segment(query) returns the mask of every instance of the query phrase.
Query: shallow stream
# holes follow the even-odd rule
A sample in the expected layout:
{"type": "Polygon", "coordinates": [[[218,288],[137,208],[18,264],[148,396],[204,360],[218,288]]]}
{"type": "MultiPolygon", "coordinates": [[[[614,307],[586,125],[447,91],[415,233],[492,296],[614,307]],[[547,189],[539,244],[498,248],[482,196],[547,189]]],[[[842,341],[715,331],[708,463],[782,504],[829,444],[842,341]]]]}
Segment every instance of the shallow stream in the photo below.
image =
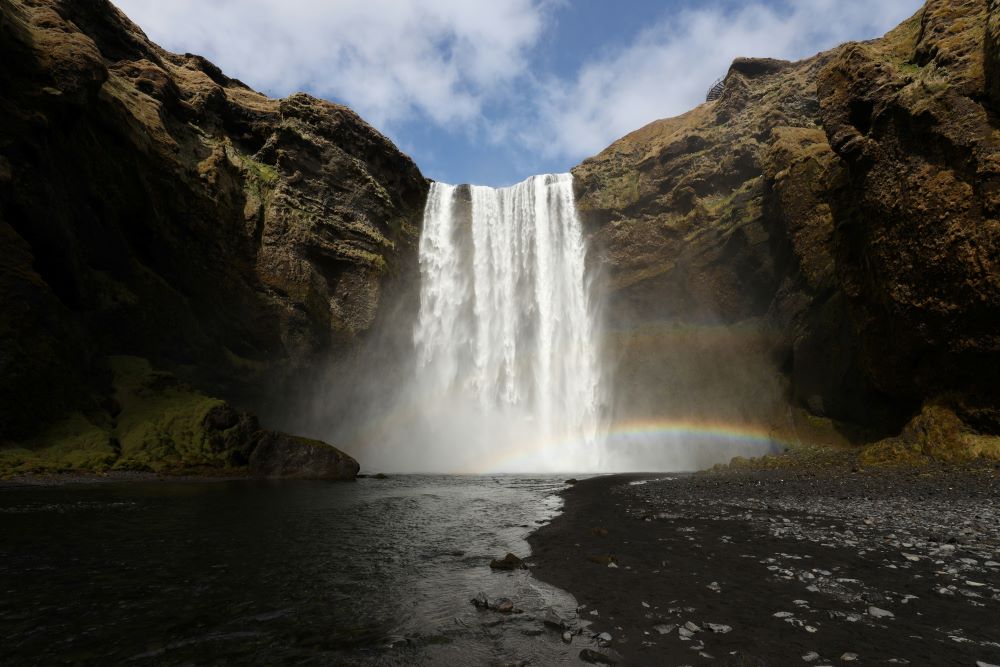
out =
{"type": "Polygon", "coordinates": [[[491,572],[488,562],[507,553],[528,554],[527,534],[560,511],[563,476],[404,476],[346,483],[298,482],[174,482],[75,484],[52,487],[11,487],[0,489],[0,629],[0,663],[108,662],[227,664],[298,662],[314,664],[506,664],[530,658],[535,665],[574,662],[581,648],[564,645],[559,635],[540,622],[547,608],[571,619],[576,603],[570,595],[534,579],[529,572],[491,572]],[[469,601],[478,593],[511,599],[525,613],[506,615],[477,610],[469,601]]]}

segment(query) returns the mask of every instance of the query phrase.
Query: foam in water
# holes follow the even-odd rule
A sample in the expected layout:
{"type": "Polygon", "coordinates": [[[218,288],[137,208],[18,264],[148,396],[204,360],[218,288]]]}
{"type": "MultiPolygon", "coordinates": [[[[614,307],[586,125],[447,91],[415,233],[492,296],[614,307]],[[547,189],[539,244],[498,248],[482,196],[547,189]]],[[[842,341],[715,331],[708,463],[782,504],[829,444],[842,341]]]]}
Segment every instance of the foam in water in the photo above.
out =
{"type": "Polygon", "coordinates": [[[431,184],[419,248],[421,280],[419,317],[414,331],[417,394],[414,409],[421,416],[423,433],[413,433],[415,455],[442,471],[598,471],[602,462],[602,392],[595,313],[585,269],[586,247],[574,202],[571,174],[536,176],[509,188],[431,184]]]}

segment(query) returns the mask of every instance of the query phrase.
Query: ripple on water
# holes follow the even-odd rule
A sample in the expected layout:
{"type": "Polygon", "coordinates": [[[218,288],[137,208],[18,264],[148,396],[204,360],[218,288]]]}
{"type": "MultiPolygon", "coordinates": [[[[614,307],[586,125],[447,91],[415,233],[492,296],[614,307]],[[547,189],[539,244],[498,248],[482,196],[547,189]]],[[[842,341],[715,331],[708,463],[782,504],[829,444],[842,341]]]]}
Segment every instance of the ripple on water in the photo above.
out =
{"type": "Polygon", "coordinates": [[[532,578],[529,572],[493,573],[487,561],[509,552],[528,556],[527,535],[533,526],[552,518],[561,508],[562,479],[555,476],[395,476],[390,480],[363,480],[357,484],[291,483],[143,483],[9,489],[0,496],[0,631],[9,639],[0,646],[0,662],[108,661],[169,662],[192,660],[263,662],[327,659],[357,664],[431,662],[470,664],[531,658],[539,664],[573,663],[575,654],[554,632],[545,632],[536,617],[548,606],[571,618],[576,603],[571,596],[532,578]],[[468,601],[480,591],[491,597],[510,597],[527,613],[508,617],[476,610],[468,601]]]}

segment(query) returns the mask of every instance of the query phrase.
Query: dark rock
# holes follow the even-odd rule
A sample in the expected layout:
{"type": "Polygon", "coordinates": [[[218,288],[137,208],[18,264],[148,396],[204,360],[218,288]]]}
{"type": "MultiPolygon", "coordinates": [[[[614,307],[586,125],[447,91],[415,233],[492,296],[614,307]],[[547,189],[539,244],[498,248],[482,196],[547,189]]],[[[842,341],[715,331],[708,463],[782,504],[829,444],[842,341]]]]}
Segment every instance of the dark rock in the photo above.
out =
{"type": "Polygon", "coordinates": [[[567,627],[565,622],[553,609],[547,609],[544,614],[542,620],[544,625],[553,629],[559,630],[563,630],[567,627]]]}
{"type": "Polygon", "coordinates": [[[789,61],[766,58],[747,58],[741,57],[734,60],[730,67],[730,72],[737,72],[751,78],[773,74],[777,73],[794,65],[789,61]]]}
{"type": "Polygon", "coordinates": [[[495,559],[490,562],[490,568],[498,570],[508,570],[527,569],[527,566],[523,560],[511,553],[507,553],[503,559],[497,560],[495,559]]]}
{"type": "Polygon", "coordinates": [[[494,601],[490,608],[500,613],[511,613],[515,610],[514,603],[509,599],[505,598],[501,598],[495,601],[494,601]]]}
{"type": "Polygon", "coordinates": [[[258,477],[345,480],[354,479],[359,469],[359,465],[354,459],[332,446],[322,442],[274,432],[262,432],[259,436],[249,462],[251,473],[258,477]]]}
{"type": "Polygon", "coordinates": [[[1000,111],[1000,0],[989,0],[988,5],[989,12],[987,21],[984,60],[986,84],[986,92],[994,112],[1000,111]]]}
{"type": "Polygon", "coordinates": [[[613,665],[618,663],[613,659],[606,655],[591,649],[582,649],[579,654],[580,659],[588,663],[594,664],[613,665]]]}

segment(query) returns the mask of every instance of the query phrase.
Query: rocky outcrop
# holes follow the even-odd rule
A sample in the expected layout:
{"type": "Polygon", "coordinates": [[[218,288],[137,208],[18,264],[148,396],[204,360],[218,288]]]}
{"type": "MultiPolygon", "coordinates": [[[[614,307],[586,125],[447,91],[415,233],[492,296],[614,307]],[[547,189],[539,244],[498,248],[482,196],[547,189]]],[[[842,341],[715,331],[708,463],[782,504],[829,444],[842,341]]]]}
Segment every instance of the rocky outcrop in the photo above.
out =
{"type": "Polygon", "coordinates": [[[299,94],[278,101],[259,94],[198,56],[161,50],[107,0],[0,0],[0,283],[0,442],[23,440],[72,412],[98,414],[110,390],[109,354],[140,356],[211,394],[253,405],[307,375],[318,360],[346,353],[371,330],[394,287],[405,284],[415,258],[415,240],[428,185],[412,161],[348,108],[299,94]]]}
{"type": "Polygon", "coordinates": [[[410,271],[427,184],[411,160],[347,108],[300,94],[281,100],[270,99],[229,78],[202,57],[169,53],[154,44],[107,0],[0,0],[0,234],[3,239],[0,282],[5,298],[0,308],[0,440],[29,436],[50,415],[88,408],[108,390],[107,354],[140,356],[212,393],[253,401],[266,390],[278,393],[319,359],[344,353],[371,328],[387,295],[410,271]]]}
{"type": "Polygon", "coordinates": [[[835,204],[839,246],[838,283],[849,301],[861,344],[862,362],[872,383],[882,391],[915,403],[942,393],[958,392],[995,429],[1000,429],[997,378],[1000,372],[1000,155],[993,109],[984,103],[982,35],[988,18],[982,2],[931,2],[922,15],[913,55],[904,62],[893,62],[882,45],[852,45],[841,50],[818,81],[824,124],[831,145],[846,166],[846,178],[835,204]]]}
{"type": "Polygon", "coordinates": [[[918,14],[879,41],[849,44],[798,63],[741,59],[728,71],[722,96],[682,116],[653,123],[625,137],[574,169],[579,205],[595,245],[593,263],[604,268],[610,346],[617,358],[618,419],[693,416],[716,421],[754,421],[784,432],[824,420],[832,438],[867,439],[896,432],[928,401],[944,400],[975,429],[1000,432],[1000,404],[995,377],[1000,377],[1000,228],[997,221],[996,46],[997,4],[974,0],[930,0],[918,14]]]}
{"type": "Polygon", "coordinates": [[[987,96],[991,106],[995,110],[1000,108],[1000,0],[988,0],[988,13],[984,44],[984,72],[987,96]]]}

